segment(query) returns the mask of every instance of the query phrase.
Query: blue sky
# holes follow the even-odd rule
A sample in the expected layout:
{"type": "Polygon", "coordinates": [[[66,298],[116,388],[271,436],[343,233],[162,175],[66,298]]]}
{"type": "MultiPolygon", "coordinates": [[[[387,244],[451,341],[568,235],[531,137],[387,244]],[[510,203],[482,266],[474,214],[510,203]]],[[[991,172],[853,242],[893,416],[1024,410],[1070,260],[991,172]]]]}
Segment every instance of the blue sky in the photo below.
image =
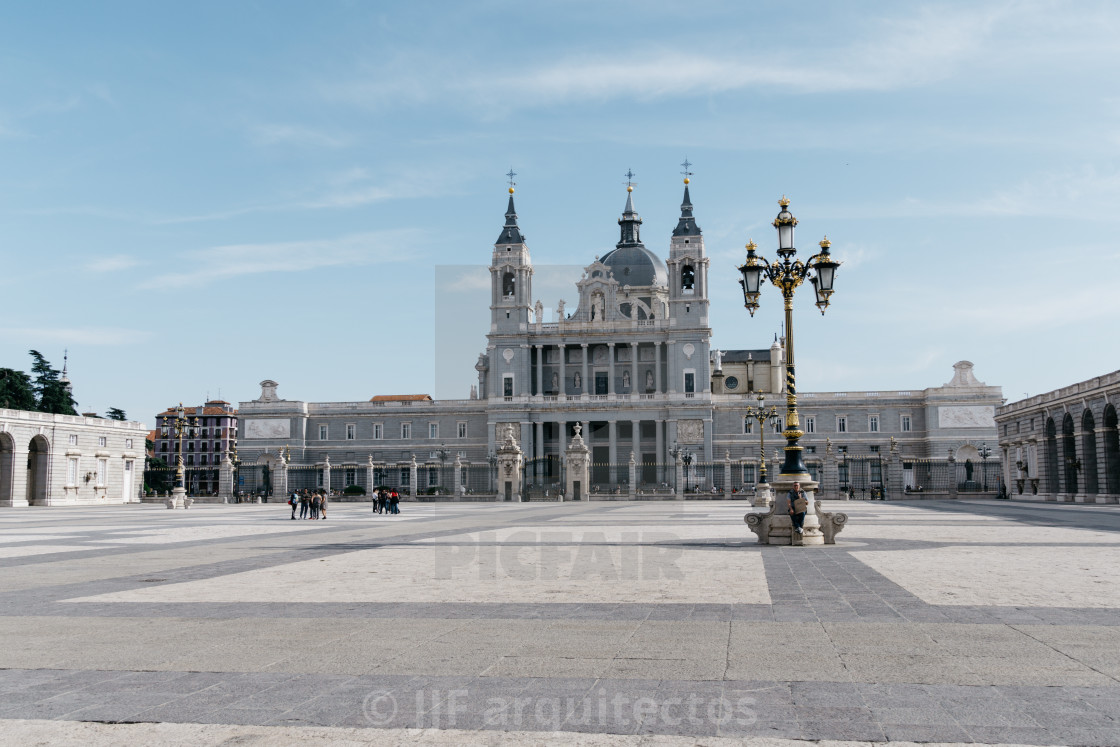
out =
{"type": "MultiPolygon", "coordinates": [[[[735,269],[750,237],[772,256],[777,198],[789,194],[804,255],[827,233],[842,266],[832,307],[824,318],[801,296],[794,319],[801,390],[920,389],[949,381],[954,361],[971,359],[977,376],[1014,400],[1117,369],[1117,206],[1120,202],[1120,8],[1108,2],[605,3],[572,1],[531,3],[201,2],[7,3],[0,7],[0,229],[4,313],[0,320],[0,366],[28,369],[30,347],[60,366],[66,348],[81,410],[120,407],[145,422],[167,405],[219,396],[234,401],[256,398],[262,378],[279,380],[282,397],[314,401],[363,400],[375,394],[427,392],[446,398],[466,398],[486,331],[485,289],[467,314],[475,274],[457,267],[486,264],[504,215],[506,170],[517,170],[517,206],[549,308],[565,284],[542,269],[584,266],[614,245],[627,168],[633,170],[645,244],[664,255],[679,211],[682,160],[694,163],[692,196],[711,260],[713,345],[724,349],[766,347],[780,325],[780,299],[772,288],[753,320],[744,311],[735,269]]],[[[563,297],[573,306],[575,272],[563,297]]]]}

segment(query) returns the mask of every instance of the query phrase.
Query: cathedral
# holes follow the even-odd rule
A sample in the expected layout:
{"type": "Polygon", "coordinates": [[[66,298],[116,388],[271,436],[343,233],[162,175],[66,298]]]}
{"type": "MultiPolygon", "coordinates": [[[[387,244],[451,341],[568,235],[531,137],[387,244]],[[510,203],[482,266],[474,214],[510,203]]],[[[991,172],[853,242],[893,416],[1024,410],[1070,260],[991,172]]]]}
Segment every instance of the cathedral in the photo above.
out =
{"type": "MultiPolygon", "coordinates": [[[[490,255],[490,327],[476,365],[479,384],[469,400],[434,400],[426,395],[377,395],[363,402],[319,403],[281,398],[276,381],[264,380],[260,398],[240,404],[240,464],[290,470],[299,487],[394,486],[413,493],[494,493],[495,452],[508,431],[524,459],[525,488],[544,496],[561,484],[565,450],[578,432],[590,455],[592,492],[651,495],[679,487],[680,462],[692,467],[685,491],[728,495],[754,483],[782,445],[781,426],[747,417],[746,407],[784,405],[784,349],[779,340],[757,350],[710,350],[708,259],[686,179],[678,218],[664,257],[646,247],[629,185],[614,249],[588,264],[573,282],[579,298],[570,312],[558,304],[556,321],[545,323],[543,304],[533,296],[533,262],[518,220],[511,185],[504,222],[490,255]]],[[[900,462],[897,490],[914,481],[901,462],[937,458],[974,458],[985,441],[996,442],[994,409],[1002,400],[1001,388],[984,385],[973,376],[971,363],[960,361],[947,385],[901,391],[798,393],[806,464],[813,477],[834,488],[856,484],[856,476],[837,465],[830,481],[824,463],[839,454],[863,465],[863,483],[882,486],[889,480],[882,462],[889,452],[900,462]]],[[[253,472],[242,469],[242,489],[253,487],[253,472]]]]}

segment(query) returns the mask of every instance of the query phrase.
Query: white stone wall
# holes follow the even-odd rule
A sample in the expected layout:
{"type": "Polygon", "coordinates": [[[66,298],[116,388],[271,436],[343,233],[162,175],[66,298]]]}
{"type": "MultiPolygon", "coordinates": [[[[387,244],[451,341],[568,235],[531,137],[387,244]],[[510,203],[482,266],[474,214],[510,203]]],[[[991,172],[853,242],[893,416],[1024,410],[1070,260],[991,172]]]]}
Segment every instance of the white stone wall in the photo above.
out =
{"type": "Polygon", "coordinates": [[[143,483],[146,429],[143,423],[0,409],[0,506],[17,507],[32,505],[107,505],[139,502],[143,483]],[[40,448],[37,454],[32,453],[33,441],[40,448]],[[70,460],[76,460],[75,470],[70,469],[70,460]],[[99,470],[100,460],[104,460],[104,470],[99,470]]]}

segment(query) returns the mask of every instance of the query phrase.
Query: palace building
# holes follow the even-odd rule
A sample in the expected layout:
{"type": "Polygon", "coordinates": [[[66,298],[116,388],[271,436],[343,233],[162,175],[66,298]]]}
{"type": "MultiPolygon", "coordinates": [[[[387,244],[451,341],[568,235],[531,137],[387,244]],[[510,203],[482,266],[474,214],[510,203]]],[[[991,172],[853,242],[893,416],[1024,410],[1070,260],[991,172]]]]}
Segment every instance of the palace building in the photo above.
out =
{"type": "MultiPolygon", "coordinates": [[[[718,351],[710,349],[708,258],[686,179],[679,219],[663,256],[646,247],[629,186],[614,249],[588,264],[573,282],[577,295],[573,311],[558,303],[556,322],[544,323],[543,303],[533,295],[533,261],[519,224],[511,186],[504,223],[490,254],[490,327],[475,367],[479,384],[469,400],[434,400],[426,395],[376,396],[367,401],[322,403],[280,398],[276,381],[265,380],[259,399],[239,403],[241,464],[304,475],[298,486],[390,485],[420,492],[462,490],[481,494],[490,491],[495,452],[510,424],[524,458],[526,488],[542,494],[559,485],[564,452],[578,425],[590,454],[593,491],[650,495],[677,485],[680,461],[691,467],[686,491],[728,494],[756,481],[761,459],[770,463],[784,443],[777,432],[760,433],[743,411],[761,395],[780,408],[784,402],[784,355],[781,340],[753,350],[718,351]]],[[[946,385],[898,391],[798,393],[808,468],[825,488],[890,486],[889,461],[897,462],[894,490],[917,487],[921,463],[939,459],[972,460],[985,442],[996,443],[994,409],[1002,402],[1002,389],[977,382],[969,362],[961,361],[946,385]]]]}

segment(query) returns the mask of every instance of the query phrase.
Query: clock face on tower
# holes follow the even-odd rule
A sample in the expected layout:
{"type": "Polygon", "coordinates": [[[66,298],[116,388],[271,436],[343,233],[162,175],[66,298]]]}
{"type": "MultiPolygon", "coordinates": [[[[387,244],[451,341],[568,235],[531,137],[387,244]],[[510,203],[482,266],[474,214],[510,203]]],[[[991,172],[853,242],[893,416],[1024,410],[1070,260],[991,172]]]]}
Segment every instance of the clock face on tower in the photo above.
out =
{"type": "Polygon", "coordinates": [[[728,376],[725,380],[725,385],[728,390],[733,390],[737,388],[739,384],[737,377],[733,376],[728,376]]]}

